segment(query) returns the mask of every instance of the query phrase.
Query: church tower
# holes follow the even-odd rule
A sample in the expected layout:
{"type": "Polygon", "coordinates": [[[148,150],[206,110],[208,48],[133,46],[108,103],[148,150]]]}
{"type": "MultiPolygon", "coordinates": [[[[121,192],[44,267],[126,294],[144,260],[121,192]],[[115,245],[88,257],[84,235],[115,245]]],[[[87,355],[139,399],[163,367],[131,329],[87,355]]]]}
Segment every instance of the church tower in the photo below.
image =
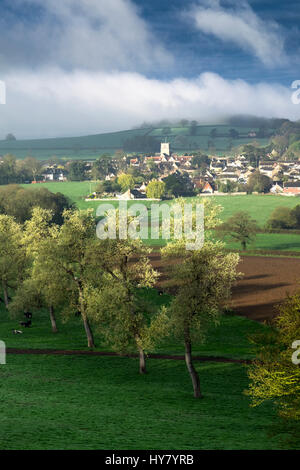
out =
{"type": "Polygon", "coordinates": [[[165,153],[165,155],[170,156],[170,143],[161,143],[161,155],[162,157],[165,153]]]}

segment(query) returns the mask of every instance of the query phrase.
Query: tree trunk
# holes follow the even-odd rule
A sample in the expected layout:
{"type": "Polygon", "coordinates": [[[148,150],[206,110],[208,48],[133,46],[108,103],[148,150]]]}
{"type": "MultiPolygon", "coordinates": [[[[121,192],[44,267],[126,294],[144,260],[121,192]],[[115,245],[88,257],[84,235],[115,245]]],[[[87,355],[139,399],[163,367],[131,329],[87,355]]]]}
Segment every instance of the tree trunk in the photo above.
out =
{"type": "Polygon", "coordinates": [[[94,348],[95,346],[93,335],[89,322],[85,315],[82,316],[85,330],[88,342],[88,347],[90,348],[94,348]]]}
{"type": "Polygon", "coordinates": [[[242,243],[242,247],[245,252],[246,250],[246,243],[244,240],[242,243]]]}
{"type": "Polygon", "coordinates": [[[7,286],[5,282],[6,281],[2,281],[3,292],[4,298],[4,302],[7,309],[9,304],[8,293],[7,286]]]}
{"type": "Polygon", "coordinates": [[[58,331],[56,321],[56,319],[54,314],[54,310],[52,306],[50,306],[49,311],[52,328],[52,332],[55,333],[59,332],[58,331]]]}
{"type": "Polygon", "coordinates": [[[80,280],[78,283],[79,292],[80,304],[80,310],[86,334],[88,342],[88,347],[90,348],[94,348],[95,346],[93,334],[85,311],[85,303],[82,289],[80,280]]]}
{"type": "Polygon", "coordinates": [[[143,349],[141,348],[139,348],[139,370],[140,374],[146,374],[146,369],[145,354],[143,349]]]}
{"type": "Polygon", "coordinates": [[[196,398],[203,398],[200,388],[200,382],[198,374],[194,367],[192,360],[191,347],[191,343],[190,339],[186,339],[185,342],[185,360],[188,371],[191,377],[192,383],[193,384],[194,396],[196,398]]]}

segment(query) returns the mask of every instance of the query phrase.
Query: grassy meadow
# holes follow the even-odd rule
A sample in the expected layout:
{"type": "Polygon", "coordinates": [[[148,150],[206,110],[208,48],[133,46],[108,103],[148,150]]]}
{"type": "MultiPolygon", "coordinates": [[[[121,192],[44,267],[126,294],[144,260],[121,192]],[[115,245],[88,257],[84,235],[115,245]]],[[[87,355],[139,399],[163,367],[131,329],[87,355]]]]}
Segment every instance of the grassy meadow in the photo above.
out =
{"type": "Polygon", "coordinates": [[[268,145],[269,137],[276,131],[273,129],[269,129],[265,138],[252,138],[247,135],[253,131],[258,132],[259,128],[253,128],[242,126],[214,125],[200,125],[195,128],[192,136],[190,127],[168,127],[168,135],[166,135],[166,128],[161,127],[157,127],[134,129],[116,132],[76,137],[66,137],[9,141],[5,140],[0,140],[0,152],[2,155],[10,153],[15,155],[18,158],[25,158],[31,156],[43,160],[54,157],[65,159],[94,159],[104,154],[114,155],[115,151],[123,148],[124,144],[127,140],[137,136],[150,136],[154,138],[159,142],[164,142],[166,137],[171,144],[174,151],[182,153],[198,150],[213,152],[222,155],[229,152],[234,147],[250,143],[254,141],[263,146],[268,145]],[[234,129],[239,133],[239,137],[235,139],[230,138],[230,129],[234,129]],[[216,135],[213,139],[210,133],[214,128],[216,131],[216,135]]]}
{"type": "MultiPolygon", "coordinates": [[[[251,217],[255,219],[260,227],[263,228],[274,209],[279,206],[292,208],[300,203],[300,198],[294,197],[288,197],[273,195],[251,195],[229,196],[214,196],[213,200],[223,208],[220,218],[224,221],[238,211],[245,211],[249,213],[251,217]]],[[[85,209],[92,208],[95,212],[100,203],[96,201],[85,201],[85,197],[95,188],[96,183],[84,182],[53,182],[31,185],[24,185],[25,188],[34,188],[45,187],[54,192],[60,192],[64,194],[80,209],[85,209]]],[[[283,233],[279,234],[273,233],[259,233],[253,243],[247,247],[251,250],[294,252],[300,252],[300,235],[291,233],[283,233]]],[[[238,244],[227,240],[228,249],[241,249],[238,244]]],[[[163,244],[161,240],[149,240],[148,243],[153,246],[158,246],[163,244]]],[[[152,201],[143,202],[147,207],[151,206],[152,201]]],[[[195,200],[199,201],[199,197],[195,198],[187,198],[187,201],[195,200]]],[[[118,201],[107,201],[111,204],[117,205],[118,201]]],[[[130,205],[138,201],[129,202],[130,205]]]]}
{"type": "MultiPolygon", "coordinates": [[[[200,375],[204,397],[203,401],[193,399],[190,379],[183,360],[147,359],[148,373],[145,377],[138,374],[138,364],[136,358],[74,355],[27,355],[7,354],[7,366],[0,366],[0,449],[170,449],[278,449],[286,446],[276,437],[270,437],[269,432],[277,420],[275,411],[269,403],[255,409],[250,406],[249,398],[244,393],[248,386],[247,367],[243,364],[195,361],[195,366],[200,375]]],[[[19,319],[11,320],[3,307],[0,311],[0,337],[6,341],[7,347],[19,348],[79,349],[86,350],[85,334],[80,319],[74,318],[65,324],[58,319],[59,333],[51,333],[47,312],[34,312],[33,325],[21,335],[12,335],[11,329],[17,327],[19,319]]],[[[211,328],[206,344],[194,344],[194,354],[240,358],[244,359],[254,357],[248,337],[266,327],[248,319],[229,315],[222,317],[220,326],[211,328]]],[[[183,354],[183,345],[170,338],[157,347],[154,352],[183,354]]],[[[152,291],[144,294],[151,295],[156,306],[169,301],[167,296],[162,297],[152,291]]],[[[101,336],[96,334],[97,350],[110,350],[101,343],[101,336]]]]}

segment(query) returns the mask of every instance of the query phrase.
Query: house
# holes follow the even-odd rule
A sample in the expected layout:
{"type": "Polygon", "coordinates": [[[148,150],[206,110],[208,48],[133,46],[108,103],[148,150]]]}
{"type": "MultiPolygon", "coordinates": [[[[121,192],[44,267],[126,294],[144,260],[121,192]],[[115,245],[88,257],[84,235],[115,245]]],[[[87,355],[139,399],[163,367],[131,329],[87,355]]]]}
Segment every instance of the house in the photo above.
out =
{"type": "Polygon", "coordinates": [[[210,194],[214,193],[214,190],[212,186],[209,182],[206,182],[202,190],[202,193],[210,194]]]}
{"type": "Polygon", "coordinates": [[[222,173],[218,175],[218,181],[225,183],[228,181],[237,182],[239,178],[239,175],[235,173],[226,172],[222,172],[222,173]]]}
{"type": "Polygon", "coordinates": [[[283,186],[276,182],[271,188],[270,191],[270,193],[274,194],[278,194],[283,192],[283,186]]]}
{"type": "Polygon", "coordinates": [[[120,200],[128,200],[141,199],[145,199],[146,197],[146,195],[135,189],[130,190],[129,188],[125,193],[115,196],[120,200]]]}
{"type": "Polygon", "coordinates": [[[293,182],[288,182],[284,184],[283,193],[285,194],[296,195],[300,195],[300,181],[297,181],[293,182]]]}
{"type": "Polygon", "coordinates": [[[66,181],[66,178],[63,170],[55,167],[46,167],[42,175],[44,181],[66,181]]]}

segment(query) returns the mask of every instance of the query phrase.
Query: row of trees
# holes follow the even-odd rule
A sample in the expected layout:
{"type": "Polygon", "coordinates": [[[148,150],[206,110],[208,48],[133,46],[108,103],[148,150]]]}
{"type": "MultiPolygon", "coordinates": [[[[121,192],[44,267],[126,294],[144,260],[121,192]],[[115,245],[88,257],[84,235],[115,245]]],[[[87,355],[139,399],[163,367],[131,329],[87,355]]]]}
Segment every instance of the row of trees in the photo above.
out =
{"type": "Polygon", "coordinates": [[[36,181],[40,175],[42,171],[42,163],[38,160],[32,157],[28,157],[23,160],[17,160],[15,156],[8,154],[3,157],[3,160],[0,166],[0,185],[20,183],[24,183],[30,181],[36,181]]]}
{"type": "MultiPolygon", "coordinates": [[[[139,359],[139,370],[143,375],[146,371],[146,355],[160,340],[169,335],[175,337],[184,344],[186,364],[192,380],[195,398],[201,397],[200,381],[192,360],[192,344],[194,339],[203,339],[210,324],[217,323],[224,304],[229,297],[231,287],[237,276],[236,270],[238,255],[225,252],[223,243],[208,241],[201,250],[187,251],[184,240],[171,242],[163,250],[162,257],[176,259],[179,263],[169,263],[170,275],[179,287],[169,306],[156,310],[149,295],[145,295],[145,290],[154,288],[158,275],[149,261],[149,251],[140,240],[101,240],[96,237],[95,222],[92,213],[68,210],[64,212],[64,223],[60,226],[52,223],[51,211],[34,207],[31,219],[22,224],[17,223],[10,215],[0,215],[0,273],[5,302],[12,315],[21,315],[25,312],[34,309],[48,308],[53,332],[57,332],[56,316],[60,316],[66,320],[75,314],[80,315],[89,347],[95,347],[94,330],[99,330],[104,343],[119,353],[137,352],[139,359]],[[9,294],[14,299],[9,304],[9,294]]],[[[208,200],[205,223],[207,233],[217,225],[217,211],[208,200]]]]}

